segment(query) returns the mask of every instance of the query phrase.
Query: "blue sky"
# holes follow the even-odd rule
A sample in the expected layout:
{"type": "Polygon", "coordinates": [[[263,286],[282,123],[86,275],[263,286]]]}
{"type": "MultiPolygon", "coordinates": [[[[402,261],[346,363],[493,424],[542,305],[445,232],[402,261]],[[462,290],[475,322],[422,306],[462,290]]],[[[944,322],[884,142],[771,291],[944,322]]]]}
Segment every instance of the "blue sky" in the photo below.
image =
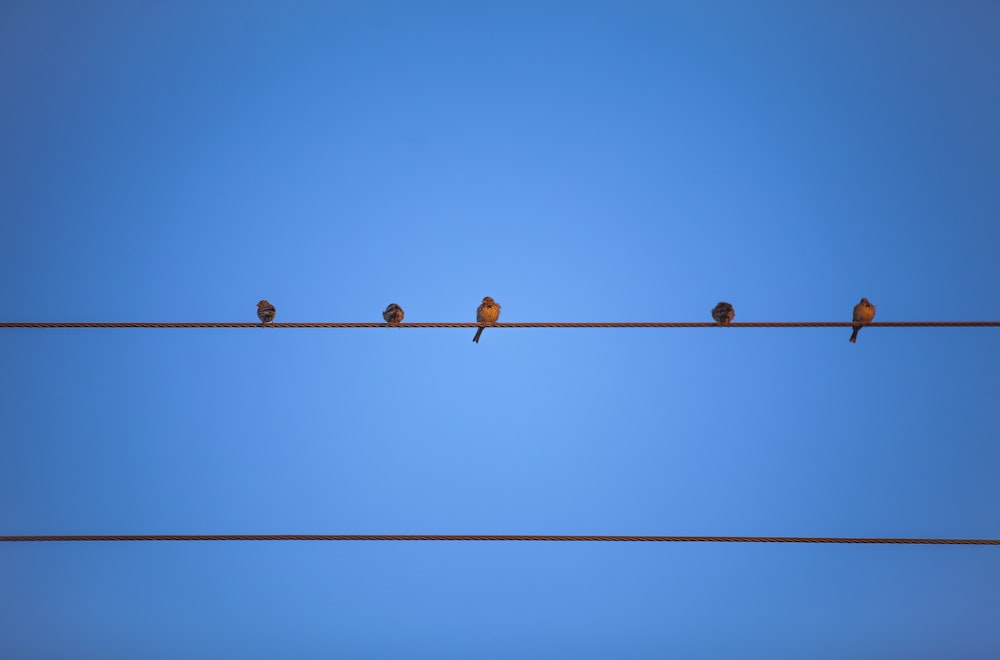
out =
{"type": "MultiPolygon", "coordinates": [[[[472,321],[483,295],[502,304],[501,321],[707,321],[716,301],[733,302],[737,321],[846,321],[862,295],[877,305],[877,321],[999,319],[1000,7],[990,2],[449,3],[13,2],[0,5],[0,276],[6,321],[253,321],[261,297],[276,305],[278,321],[377,321],[388,302],[400,303],[409,322],[472,321]]],[[[849,329],[489,329],[476,346],[471,329],[0,330],[2,438],[0,442],[0,534],[621,534],[1000,538],[995,328],[875,328],[848,344],[849,329]]],[[[1000,644],[1000,555],[991,547],[648,544],[155,543],[151,544],[4,544],[0,549],[0,654],[11,657],[685,657],[995,657],[1000,644]]]]}

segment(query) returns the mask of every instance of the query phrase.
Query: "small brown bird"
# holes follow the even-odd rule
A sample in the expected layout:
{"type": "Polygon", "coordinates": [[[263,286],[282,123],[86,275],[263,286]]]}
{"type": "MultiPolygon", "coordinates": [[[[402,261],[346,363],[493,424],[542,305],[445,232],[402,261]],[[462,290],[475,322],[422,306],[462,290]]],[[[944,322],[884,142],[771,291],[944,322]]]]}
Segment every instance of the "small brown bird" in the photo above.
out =
{"type": "Polygon", "coordinates": [[[276,314],[276,310],[274,306],[266,300],[262,300],[257,303],[257,313],[258,317],[263,324],[266,324],[272,322],[276,314]]]}
{"type": "Polygon", "coordinates": [[[735,312],[733,306],[727,302],[719,302],[713,309],[711,313],[713,318],[718,325],[727,326],[730,324],[735,317],[735,312]]]}
{"type": "Polygon", "coordinates": [[[387,325],[393,325],[398,326],[404,318],[404,311],[399,305],[392,303],[387,306],[382,315],[387,325]]]}
{"type": "Polygon", "coordinates": [[[871,322],[875,315],[875,306],[870,303],[866,298],[862,298],[858,304],[854,308],[852,321],[854,326],[849,342],[856,343],[857,335],[863,324],[867,324],[871,322]]]}
{"type": "MultiPolygon", "coordinates": [[[[495,302],[492,298],[487,296],[483,299],[481,304],[477,309],[477,322],[482,323],[493,324],[497,322],[500,312],[500,305],[495,302]]],[[[473,340],[477,344],[485,327],[479,327],[473,340]]]]}

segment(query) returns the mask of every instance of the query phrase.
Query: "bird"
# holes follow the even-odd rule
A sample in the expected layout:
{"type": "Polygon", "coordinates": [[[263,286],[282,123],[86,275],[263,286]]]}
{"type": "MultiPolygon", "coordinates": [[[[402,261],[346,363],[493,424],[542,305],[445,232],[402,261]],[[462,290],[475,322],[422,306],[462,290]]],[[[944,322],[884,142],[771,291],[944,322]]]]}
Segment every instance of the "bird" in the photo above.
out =
{"type": "Polygon", "coordinates": [[[858,304],[853,308],[853,330],[849,342],[856,343],[857,335],[863,324],[871,323],[875,315],[875,306],[868,301],[867,298],[862,298],[858,304]]]}
{"type": "Polygon", "coordinates": [[[276,314],[276,310],[274,306],[266,300],[262,300],[257,303],[257,313],[258,317],[263,324],[266,324],[272,322],[276,314]]]}
{"type": "Polygon", "coordinates": [[[727,302],[719,302],[713,309],[711,313],[713,318],[718,325],[727,326],[730,324],[735,317],[735,312],[733,306],[727,302]]]}
{"type": "Polygon", "coordinates": [[[387,325],[393,325],[398,326],[404,318],[404,310],[399,305],[392,303],[387,306],[382,315],[387,325]]]}
{"type": "MultiPolygon", "coordinates": [[[[497,322],[500,312],[500,305],[495,302],[492,298],[487,296],[483,298],[482,302],[477,309],[477,323],[484,323],[493,324],[497,322]]],[[[475,343],[479,343],[480,336],[485,327],[479,327],[473,340],[475,343]]]]}

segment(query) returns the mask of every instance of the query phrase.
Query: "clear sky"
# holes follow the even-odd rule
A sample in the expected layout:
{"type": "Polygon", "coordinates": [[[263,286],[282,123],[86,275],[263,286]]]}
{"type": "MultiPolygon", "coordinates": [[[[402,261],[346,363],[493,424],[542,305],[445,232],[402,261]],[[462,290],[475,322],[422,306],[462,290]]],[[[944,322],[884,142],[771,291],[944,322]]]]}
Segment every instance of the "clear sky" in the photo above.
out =
{"type": "MultiPolygon", "coordinates": [[[[877,321],[1000,320],[1000,4],[982,2],[257,2],[6,0],[0,4],[0,319],[8,321],[255,321],[256,301],[270,299],[280,321],[377,321],[388,302],[400,303],[410,322],[471,322],[484,295],[502,304],[501,321],[704,321],[720,299],[734,303],[737,321],[847,321],[862,295],[877,305],[877,321]]],[[[850,345],[850,329],[490,329],[473,345],[473,329],[0,329],[0,534],[597,534],[1000,538],[1000,444],[997,429],[998,328],[871,328],[850,345]]],[[[540,543],[283,543],[0,544],[0,656],[14,658],[553,658],[995,658],[1000,651],[1000,550],[991,547],[540,543]]]]}

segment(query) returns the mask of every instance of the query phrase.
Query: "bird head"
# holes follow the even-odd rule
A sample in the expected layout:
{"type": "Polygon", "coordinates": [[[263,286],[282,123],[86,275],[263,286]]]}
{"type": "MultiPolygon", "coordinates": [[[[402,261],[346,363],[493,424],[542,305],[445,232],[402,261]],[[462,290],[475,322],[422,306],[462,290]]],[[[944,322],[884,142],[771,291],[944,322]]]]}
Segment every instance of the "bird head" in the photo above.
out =
{"type": "Polygon", "coordinates": [[[266,300],[262,300],[257,303],[257,307],[260,308],[266,305],[270,305],[270,303],[266,300]]]}

